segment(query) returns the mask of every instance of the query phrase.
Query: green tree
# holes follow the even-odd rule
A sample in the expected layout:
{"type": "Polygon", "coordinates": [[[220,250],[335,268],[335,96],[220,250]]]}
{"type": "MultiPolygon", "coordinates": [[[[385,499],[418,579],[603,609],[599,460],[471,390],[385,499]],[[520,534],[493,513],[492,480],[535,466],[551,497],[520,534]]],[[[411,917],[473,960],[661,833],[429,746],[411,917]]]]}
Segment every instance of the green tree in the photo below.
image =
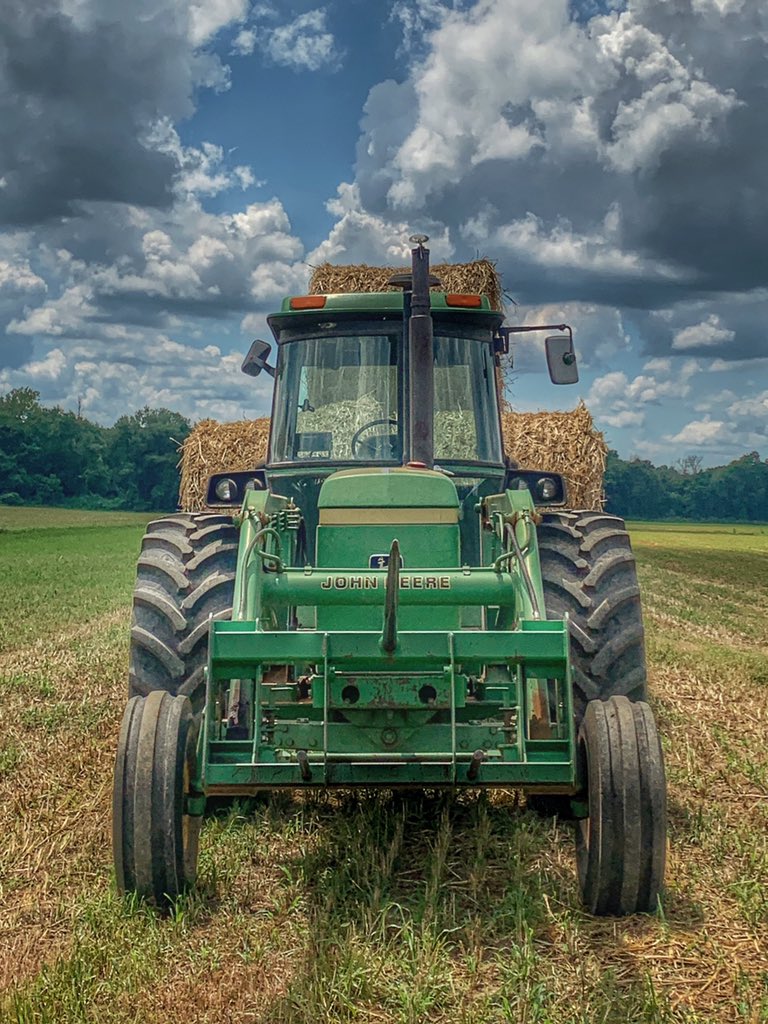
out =
{"type": "Polygon", "coordinates": [[[190,432],[191,426],[188,420],[179,414],[166,409],[153,410],[146,407],[132,415],[121,417],[110,430],[108,456],[113,472],[113,485],[124,507],[151,510],[171,510],[176,507],[178,498],[178,445],[190,432]]]}

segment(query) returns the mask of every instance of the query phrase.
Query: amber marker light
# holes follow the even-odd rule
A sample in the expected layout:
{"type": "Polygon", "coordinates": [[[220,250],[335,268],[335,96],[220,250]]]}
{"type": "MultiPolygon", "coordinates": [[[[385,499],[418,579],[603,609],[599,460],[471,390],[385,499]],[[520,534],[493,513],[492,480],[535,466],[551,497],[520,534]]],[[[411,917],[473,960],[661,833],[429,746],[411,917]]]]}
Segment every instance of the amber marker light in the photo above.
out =
{"type": "Polygon", "coordinates": [[[298,310],[319,309],[324,307],[326,303],[326,296],[322,295],[312,295],[295,297],[290,299],[290,308],[293,310],[298,310]]]}
{"type": "Polygon", "coordinates": [[[480,308],[482,304],[482,297],[477,294],[448,293],[445,298],[446,304],[452,306],[470,308],[480,308]]]}

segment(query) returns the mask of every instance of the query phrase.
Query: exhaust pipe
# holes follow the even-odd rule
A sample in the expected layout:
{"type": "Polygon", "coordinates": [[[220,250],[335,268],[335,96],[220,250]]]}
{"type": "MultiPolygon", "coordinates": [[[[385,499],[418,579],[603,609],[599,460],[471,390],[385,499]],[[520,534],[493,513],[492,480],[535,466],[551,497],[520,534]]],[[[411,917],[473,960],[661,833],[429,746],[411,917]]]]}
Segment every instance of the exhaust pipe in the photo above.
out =
{"type": "Polygon", "coordinates": [[[409,321],[409,414],[410,428],[408,461],[422,462],[430,469],[434,466],[434,379],[433,326],[430,305],[430,295],[429,250],[423,246],[429,237],[423,235],[413,235],[409,240],[416,245],[412,250],[411,301],[411,313],[409,321]]]}

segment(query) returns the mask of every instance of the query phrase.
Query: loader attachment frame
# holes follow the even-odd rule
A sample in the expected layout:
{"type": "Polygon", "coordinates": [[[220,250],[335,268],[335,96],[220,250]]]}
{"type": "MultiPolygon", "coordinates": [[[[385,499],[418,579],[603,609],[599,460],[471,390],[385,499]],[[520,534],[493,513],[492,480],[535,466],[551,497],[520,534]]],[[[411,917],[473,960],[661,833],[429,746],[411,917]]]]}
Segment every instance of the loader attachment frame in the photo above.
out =
{"type": "Polygon", "coordinates": [[[297,531],[292,506],[272,494],[249,492],[243,509],[234,621],[210,621],[205,709],[199,749],[197,791],[208,794],[245,794],[261,788],[319,786],[519,786],[542,792],[574,793],[578,790],[567,621],[548,621],[542,616],[532,500],[527,492],[506,492],[485,501],[487,564],[482,567],[350,570],[346,567],[291,567],[297,531]],[[298,626],[326,607],[378,607],[382,630],[322,629],[298,626]],[[480,617],[486,628],[429,629],[429,618],[447,607],[480,617]],[[426,629],[400,629],[393,619],[392,586],[396,585],[396,609],[423,608],[426,629]]]}

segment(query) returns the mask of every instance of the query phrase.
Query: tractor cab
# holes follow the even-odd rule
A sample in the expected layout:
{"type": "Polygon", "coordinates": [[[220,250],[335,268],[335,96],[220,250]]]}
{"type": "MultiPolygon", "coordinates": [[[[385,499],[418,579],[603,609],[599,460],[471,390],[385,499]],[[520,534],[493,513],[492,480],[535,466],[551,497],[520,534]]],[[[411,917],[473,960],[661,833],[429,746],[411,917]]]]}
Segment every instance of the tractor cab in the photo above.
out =
{"type": "MultiPolygon", "coordinates": [[[[505,472],[495,374],[495,340],[502,318],[483,297],[431,293],[432,331],[428,369],[414,365],[409,346],[410,295],[408,291],[299,297],[285,300],[281,312],[268,319],[278,345],[270,445],[266,473],[272,487],[306,510],[308,553],[312,557],[320,490],[325,479],[337,471],[366,467],[379,471],[402,466],[437,468],[452,480],[461,504],[468,503],[467,514],[483,494],[501,491],[505,472]],[[415,425],[424,429],[424,416],[414,423],[413,394],[430,414],[428,447],[413,438],[415,425]],[[458,304],[469,300],[477,303],[473,308],[458,304]]],[[[462,545],[471,561],[479,556],[476,516],[461,516],[475,527],[465,531],[462,545]]]]}
{"type": "MultiPolygon", "coordinates": [[[[390,282],[400,291],[297,296],[284,299],[280,312],[267,318],[277,344],[276,367],[266,362],[272,346],[257,340],[244,360],[243,370],[253,376],[264,370],[275,376],[270,442],[266,470],[267,484],[302,508],[306,523],[306,547],[301,556],[313,560],[321,486],[336,471],[365,467],[380,470],[396,467],[435,469],[447,475],[455,487],[460,508],[462,559],[473,565],[480,559],[479,522],[474,508],[485,497],[511,486],[527,486],[524,473],[511,480],[502,442],[497,368],[512,331],[532,329],[503,327],[503,314],[492,308],[487,296],[432,290],[441,283],[429,273],[429,253],[421,236],[413,253],[412,273],[396,275],[390,282]]],[[[556,505],[565,488],[558,478],[550,483],[547,503],[556,505]]],[[[567,332],[559,337],[565,354],[573,352],[569,327],[556,325],[567,332]]]]}
{"type": "MultiPolygon", "coordinates": [[[[316,469],[329,466],[400,465],[409,461],[410,410],[408,398],[410,371],[407,337],[406,295],[386,292],[361,295],[312,296],[285,300],[281,313],[269,319],[279,346],[269,459],[270,468],[301,465],[316,469]],[[309,299],[318,309],[294,313],[291,303],[306,303],[309,299]]],[[[493,335],[503,318],[490,310],[487,297],[432,295],[433,336],[431,358],[433,425],[432,461],[451,469],[480,466],[503,472],[503,457],[494,371],[493,335]],[[450,301],[476,299],[479,311],[450,306],[450,301]]]]}

